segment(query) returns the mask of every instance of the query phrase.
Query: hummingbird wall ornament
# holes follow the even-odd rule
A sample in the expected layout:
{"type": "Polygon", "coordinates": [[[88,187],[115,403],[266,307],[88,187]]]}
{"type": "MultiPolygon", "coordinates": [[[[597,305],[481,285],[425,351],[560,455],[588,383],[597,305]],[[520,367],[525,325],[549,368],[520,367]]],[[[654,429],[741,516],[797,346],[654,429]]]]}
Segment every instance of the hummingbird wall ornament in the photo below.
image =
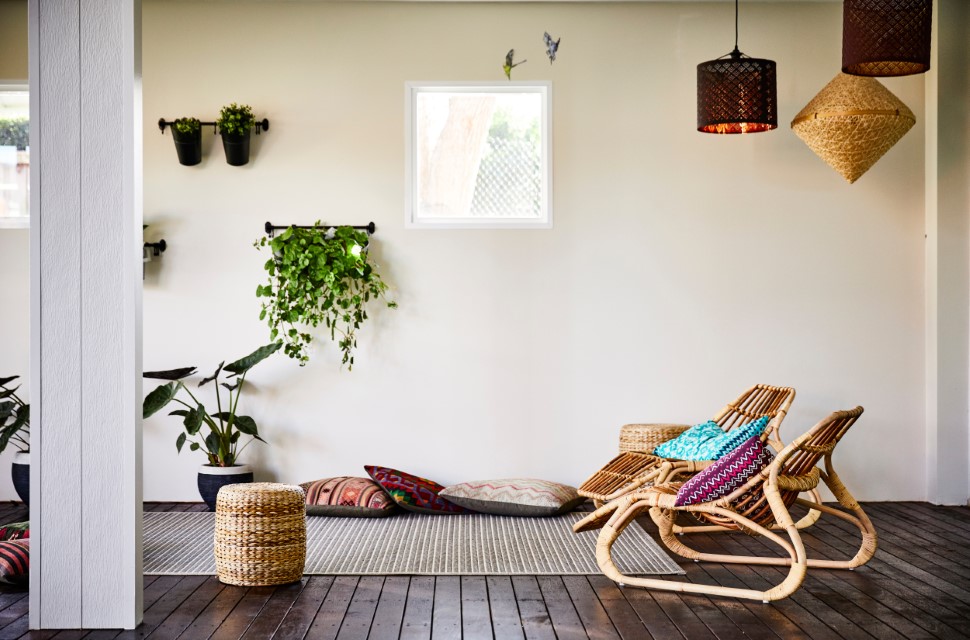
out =
{"type": "Polygon", "coordinates": [[[507,54],[505,60],[503,67],[505,74],[510,81],[511,79],[511,73],[512,69],[528,61],[526,60],[522,60],[518,62],[513,62],[514,58],[514,49],[510,49],[507,54]]]}
{"type": "Polygon", "coordinates": [[[544,32],[543,40],[546,47],[548,56],[551,64],[556,60],[556,56],[561,40],[561,38],[554,40],[553,39],[548,32],[544,32]]]}

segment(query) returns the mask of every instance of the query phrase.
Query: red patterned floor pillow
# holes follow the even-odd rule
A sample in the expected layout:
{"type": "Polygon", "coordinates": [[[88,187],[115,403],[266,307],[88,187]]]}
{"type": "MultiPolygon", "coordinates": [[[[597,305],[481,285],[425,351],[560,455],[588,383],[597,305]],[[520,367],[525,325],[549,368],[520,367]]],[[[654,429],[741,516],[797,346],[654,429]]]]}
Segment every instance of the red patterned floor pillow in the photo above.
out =
{"type": "Polygon", "coordinates": [[[766,448],[757,436],[750,438],[735,449],[722,457],[682,485],[677,494],[675,504],[681,506],[708,502],[722,497],[731,493],[768,466],[773,458],[771,451],[766,448]]]}
{"type": "Polygon", "coordinates": [[[467,510],[441,497],[439,493],[445,487],[433,481],[390,468],[375,466],[364,466],[365,470],[387,493],[398,505],[407,510],[417,512],[435,514],[451,514],[466,513],[467,510]]]}
{"type": "Polygon", "coordinates": [[[0,582],[19,585],[26,584],[29,578],[29,538],[16,540],[0,541],[0,582]]]}
{"type": "Polygon", "coordinates": [[[392,515],[397,509],[396,504],[379,484],[368,478],[361,478],[344,476],[318,480],[300,485],[306,493],[307,514],[313,516],[362,517],[384,517],[392,515]]]}
{"type": "Polygon", "coordinates": [[[15,540],[25,538],[29,538],[29,521],[22,522],[19,522],[7,524],[0,527],[0,541],[11,540],[15,540]]]}

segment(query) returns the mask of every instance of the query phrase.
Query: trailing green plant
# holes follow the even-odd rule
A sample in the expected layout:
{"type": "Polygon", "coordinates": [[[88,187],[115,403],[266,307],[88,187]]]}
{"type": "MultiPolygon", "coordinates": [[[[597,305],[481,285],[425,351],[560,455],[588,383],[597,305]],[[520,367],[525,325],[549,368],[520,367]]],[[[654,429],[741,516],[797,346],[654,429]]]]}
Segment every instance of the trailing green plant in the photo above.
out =
{"type": "Polygon", "coordinates": [[[175,128],[180,134],[190,135],[199,131],[201,127],[200,121],[197,118],[191,117],[175,119],[174,124],[175,128]]]}
{"type": "Polygon", "coordinates": [[[25,453],[29,452],[29,430],[30,408],[16,393],[19,386],[11,388],[10,384],[20,376],[0,377],[0,452],[4,451],[9,444],[13,444],[19,451],[25,453]]]}
{"type": "Polygon", "coordinates": [[[25,150],[29,144],[29,122],[28,118],[0,118],[0,146],[14,146],[21,150],[25,150]]]}
{"type": "Polygon", "coordinates": [[[237,135],[245,135],[252,129],[255,124],[255,118],[250,106],[231,103],[230,105],[222,107],[220,113],[217,123],[220,132],[224,134],[237,135]]]}
{"type": "Polygon", "coordinates": [[[170,381],[153,390],[145,399],[143,405],[143,417],[147,419],[174,401],[185,408],[170,411],[169,415],[181,416],[184,430],[178,437],[175,445],[180,453],[187,441],[191,451],[203,450],[211,466],[227,467],[236,465],[239,453],[255,439],[265,443],[258,433],[258,426],[253,418],[238,413],[239,400],[245,385],[247,372],[254,366],[277,351],[281,346],[280,341],[261,347],[252,353],[227,365],[221,363],[214,373],[199,382],[198,388],[214,382],[217,412],[211,413],[182,380],[196,373],[196,367],[144,373],[143,377],[170,381]],[[230,372],[228,379],[236,379],[234,383],[220,382],[220,375],[224,372],[230,372]],[[242,434],[252,436],[242,447],[238,446],[242,434]],[[227,390],[225,401],[221,389],[227,390]],[[207,432],[203,434],[203,426],[207,432]]]}
{"type": "Polygon", "coordinates": [[[259,250],[267,246],[274,255],[263,265],[269,276],[268,284],[257,286],[256,297],[264,298],[259,319],[267,322],[272,340],[283,339],[285,353],[303,366],[309,361],[308,348],[312,341],[311,328],[323,325],[342,352],[342,364],[353,370],[357,331],[368,318],[366,307],[371,300],[381,299],[392,309],[398,305],[386,298],[387,286],[371,261],[367,250],[368,238],[366,233],[347,226],[323,228],[318,220],[312,228],[290,227],[274,238],[263,237],[254,244],[259,250]]]}

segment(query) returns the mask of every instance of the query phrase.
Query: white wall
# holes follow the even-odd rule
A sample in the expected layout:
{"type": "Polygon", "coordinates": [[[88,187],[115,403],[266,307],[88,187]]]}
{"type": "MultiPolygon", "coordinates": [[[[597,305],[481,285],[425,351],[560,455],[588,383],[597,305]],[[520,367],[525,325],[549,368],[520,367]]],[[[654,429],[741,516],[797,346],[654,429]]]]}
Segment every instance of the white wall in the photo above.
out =
{"type": "MultiPolygon", "coordinates": [[[[362,464],[389,464],[448,483],[476,478],[529,475],[577,484],[615,452],[617,429],[625,422],[651,420],[702,421],[753,381],[793,385],[800,391],[783,433],[791,438],[832,410],[863,404],[868,412],[844,444],[839,459],[849,486],[868,499],[921,499],[923,452],[923,212],[922,78],[885,82],[917,113],[918,125],[868,174],[851,187],[812,154],[787,128],[791,117],[838,71],[842,12],[836,4],[748,4],[741,18],[741,48],[778,61],[781,130],[756,136],[718,137],[695,133],[695,64],[730,51],[732,7],[726,4],[614,5],[232,4],[151,2],[144,9],[146,221],[171,247],[145,281],[145,367],[164,368],[193,364],[206,371],[267,341],[254,294],[266,258],[251,247],[265,222],[378,223],[374,249],[401,309],[377,311],[362,333],[355,371],[339,371],[337,349],[323,341],[304,370],[280,356],[250,375],[258,391],[243,400],[272,444],[247,450],[261,477],[296,482],[338,474],[362,474],[362,464]],[[403,227],[403,101],[405,80],[499,80],[504,52],[512,46],[529,62],[517,69],[517,79],[552,80],[554,89],[555,228],[550,231],[405,231],[403,227]],[[243,169],[226,166],[216,137],[206,135],[206,160],[195,169],[178,166],[169,134],[158,135],[155,120],[190,115],[210,120],[229,101],[247,102],[273,125],[256,140],[253,163],[243,169]],[[556,65],[546,63],[540,41],[544,29],[564,39],[556,65]]],[[[159,417],[145,424],[145,499],[196,499],[194,469],[202,458],[175,454],[175,419],[159,417]]]]}
{"type": "MultiPolygon", "coordinates": [[[[205,372],[268,341],[254,293],[265,257],[250,246],[266,222],[378,223],[374,250],[401,308],[377,311],[362,333],[355,371],[340,371],[337,349],[323,341],[304,369],[279,356],[251,373],[255,392],[243,400],[271,443],[246,450],[261,478],[295,482],[339,474],[362,474],[363,464],[388,464],[447,483],[522,474],[577,484],[615,453],[617,430],[626,421],[704,420],[753,381],[796,386],[799,393],[782,435],[791,438],[832,410],[863,404],[868,411],[840,448],[841,471],[850,487],[867,500],[925,498],[922,463],[925,452],[923,306],[923,78],[884,82],[917,113],[917,126],[866,175],[851,187],[809,151],[787,128],[792,116],[835,75],[840,62],[841,12],[838,4],[748,4],[742,11],[741,49],[778,62],[781,128],[754,136],[709,136],[695,133],[695,65],[732,49],[732,6],[721,3],[583,5],[296,3],[201,3],[147,2],[144,14],[145,216],[149,239],[166,238],[170,247],[145,280],[145,368],[196,365],[205,372]],[[530,62],[517,68],[517,79],[552,80],[554,95],[555,228],[550,231],[404,231],[403,105],[405,80],[499,80],[504,52],[512,46],[530,62]],[[196,168],[178,166],[169,134],[159,135],[156,119],[192,115],[209,120],[229,101],[247,102],[273,123],[268,134],[254,138],[254,160],[245,169],[226,166],[216,137],[205,135],[206,159],[196,168]],[[551,67],[542,55],[542,31],[563,37],[559,60],[551,67]]],[[[175,453],[176,419],[157,416],[145,424],[145,499],[196,500],[195,469],[202,457],[175,453]]],[[[4,340],[0,362],[13,361],[19,341],[4,340]]],[[[0,273],[15,256],[0,250],[0,273]]],[[[18,322],[4,314],[0,326],[18,322]]]]}

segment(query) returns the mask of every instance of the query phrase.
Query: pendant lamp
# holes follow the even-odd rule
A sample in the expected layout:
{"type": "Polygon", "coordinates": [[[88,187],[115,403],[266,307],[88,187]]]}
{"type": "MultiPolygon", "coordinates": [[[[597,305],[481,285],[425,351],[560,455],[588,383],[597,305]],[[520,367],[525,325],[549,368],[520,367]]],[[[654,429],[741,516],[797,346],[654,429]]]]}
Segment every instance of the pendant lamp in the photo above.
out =
{"type": "Polygon", "coordinates": [[[912,111],[883,85],[873,78],[854,76],[840,73],[799,112],[791,123],[792,130],[822,159],[842,175],[849,183],[853,183],[879,160],[916,122],[912,111]]]}
{"type": "Polygon", "coordinates": [[[775,61],[748,57],[738,49],[738,0],[735,1],[735,46],[733,51],[717,59],[697,64],[697,130],[706,133],[731,134],[760,132],[778,128],[777,113],[776,68],[775,61]]]}
{"type": "Polygon", "coordinates": [[[930,69],[930,53],[932,13],[932,0],[844,0],[843,19],[843,48],[842,71],[854,75],[877,77],[902,76],[923,73],[930,69]]]}

